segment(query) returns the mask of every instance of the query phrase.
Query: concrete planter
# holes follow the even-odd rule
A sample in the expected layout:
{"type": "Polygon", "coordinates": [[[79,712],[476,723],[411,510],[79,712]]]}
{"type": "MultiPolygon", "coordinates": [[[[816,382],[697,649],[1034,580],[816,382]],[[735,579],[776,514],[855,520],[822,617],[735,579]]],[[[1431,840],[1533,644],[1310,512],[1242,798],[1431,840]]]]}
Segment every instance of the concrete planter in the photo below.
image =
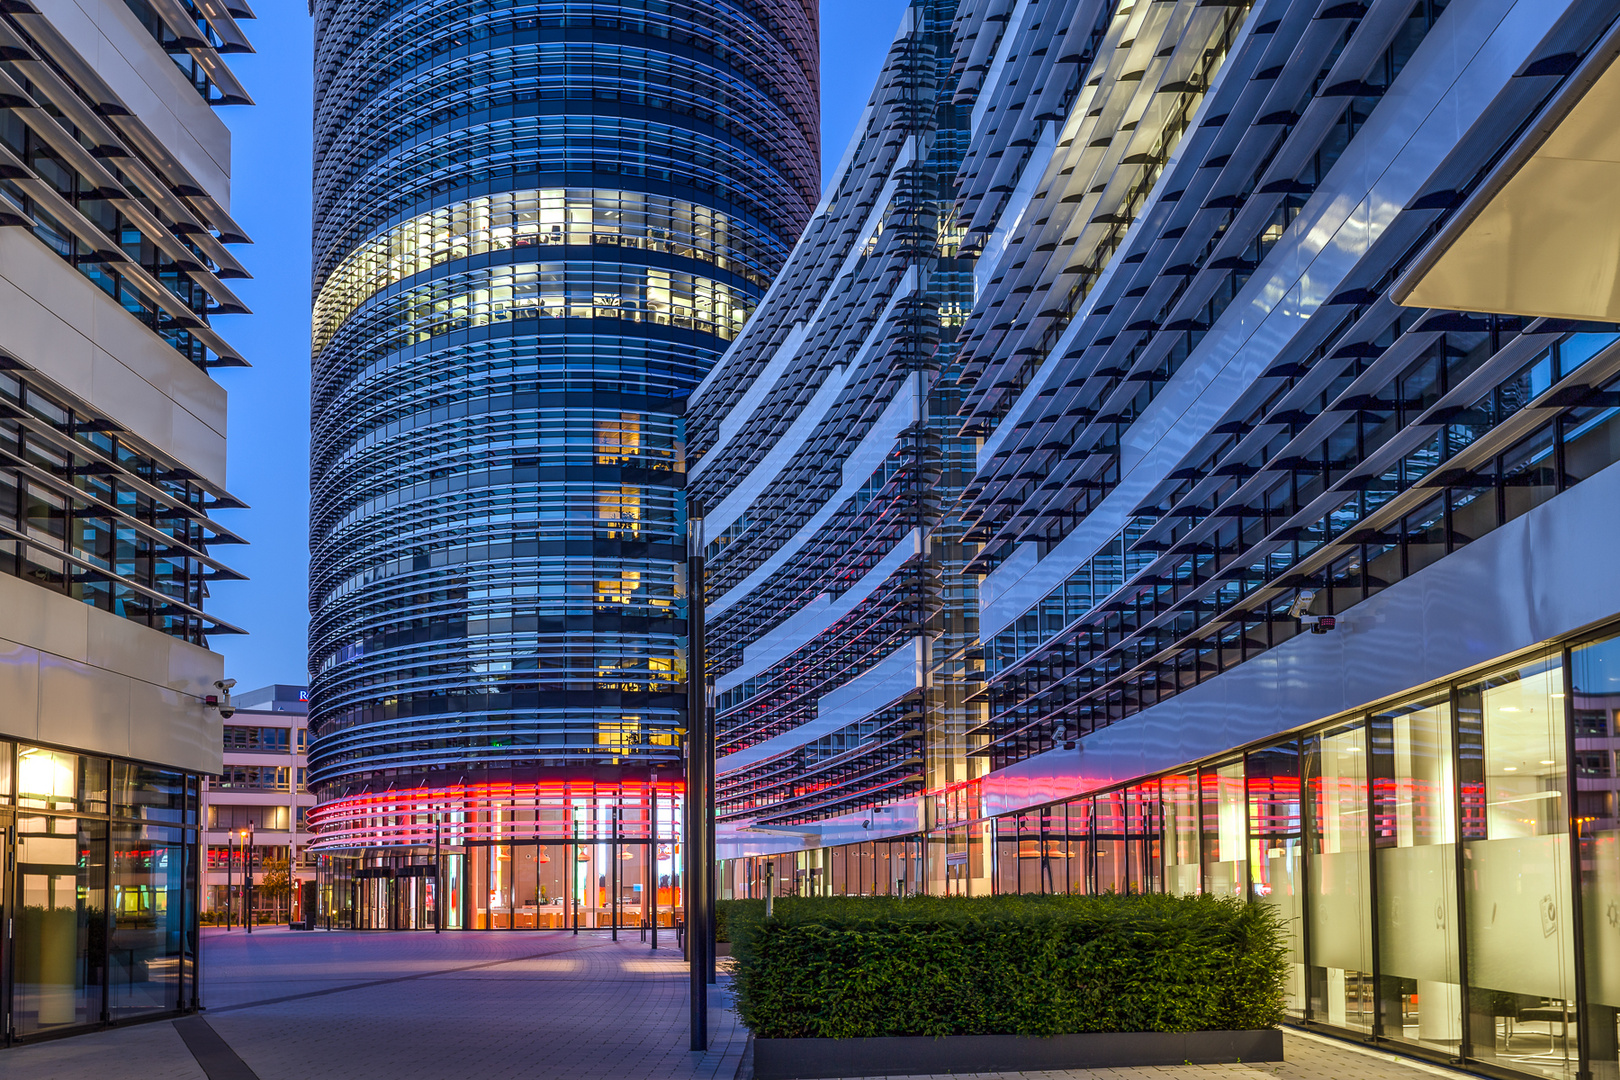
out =
{"type": "Polygon", "coordinates": [[[754,1039],[754,1080],[822,1080],[830,1078],[1129,1067],[1279,1061],[1284,1059],[1281,1029],[1171,1033],[1089,1033],[1052,1036],[982,1035],[931,1037],[891,1037],[856,1039],[754,1039]]]}

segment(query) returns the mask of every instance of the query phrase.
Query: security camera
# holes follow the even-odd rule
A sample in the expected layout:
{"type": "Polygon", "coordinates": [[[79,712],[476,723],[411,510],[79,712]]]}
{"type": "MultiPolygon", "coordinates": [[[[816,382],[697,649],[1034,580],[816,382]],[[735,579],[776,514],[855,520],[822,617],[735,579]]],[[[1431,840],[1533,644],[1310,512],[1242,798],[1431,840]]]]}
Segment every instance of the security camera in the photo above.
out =
{"type": "Polygon", "coordinates": [[[208,695],[204,700],[205,707],[216,709],[222,719],[227,720],[234,715],[236,708],[231,702],[230,691],[237,681],[233,678],[214,681],[213,686],[220,691],[222,695],[208,695]]]}

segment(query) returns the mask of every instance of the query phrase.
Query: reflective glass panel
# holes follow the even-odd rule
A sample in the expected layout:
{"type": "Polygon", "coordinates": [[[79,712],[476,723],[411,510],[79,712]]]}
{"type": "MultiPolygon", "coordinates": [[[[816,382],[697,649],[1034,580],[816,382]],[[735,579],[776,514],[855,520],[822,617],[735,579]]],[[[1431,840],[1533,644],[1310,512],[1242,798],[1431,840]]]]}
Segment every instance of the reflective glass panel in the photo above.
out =
{"type": "Polygon", "coordinates": [[[1202,795],[1204,888],[1211,895],[1242,898],[1247,895],[1246,869],[1247,825],[1243,761],[1239,760],[1203,770],[1201,774],[1202,795]]]}
{"type": "Polygon", "coordinates": [[[1471,1055],[1509,1068],[1556,1077],[1575,1074],[1573,949],[1568,918],[1570,881],[1563,672],[1559,658],[1551,658],[1509,670],[1461,690],[1458,697],[1459,762],[1463,811],[1463,896],[1465,901],[1471,1055]]]}
{"type": "Polygon", "coordinates": [[[69,817],[21,816],[17,823],[17,923],[14,928],[13,1023],[19,1034],[28,1035],[100,1020],[102,985],[106,972],[101,960],[106,928],[105,876],[106,823],[69,817]]]}
{"type": "Polygon", "coordinates": [[[1124,894],[1130,890],[1126,861],[1126,831],[1125,792],[1115,791],[1097,796],[1095,800],[1095,892],[1124,894]]]}
{"type": "Polygon", "coordinates": [[[1378,887],[1378,938],[1382,1034],[1455,1053],[1461,1038],[1462,1014],[1456,909],[1456,847],[1457,823],[1449,693],[1377,713],[1372,719],[1373,804],[1378,887]]]}
{"type": "MultiPolygon", "coordinates": [[[[1019,865],[1017,827],[1017,817],[1007,816],[997,820],[997,848],[996,855],[997,877],[997,890],[999,894],[1015,895],[1020,892],[1018,873],[1019,865]]],[[[888,845],[880,845],[886,855],[888,845]]]]}
{"type": "Polygon", "coordinates": [[[1174,895],[1197,894],[1200,889],[1200,861],[1198,793],[1196,774],[1171,774],[1160,779],[1164,836],[1163,844],[1165,890],[1174,895]]]}
{"type": "Polygon", "coordinates": [[[1370,1033],[1373,1019],[1372,960],[1368,866],[1368,788],[1365,728],[1359,723],[1311,737],[1306,742],[1305,765],[1309,893],[1308,920],[1310,943],[1308,961],[1310,1008],[1314,1021],[1370,1033]]]}
{"type": "Polygon", "coordinates": [[[165,827],[116,824],[112,832],[111,895],[108,930],[108,1010],[112,1020],[147,1012],[173,1010],[180,1006],[180,968],[186,904],[181,829],[165,827]]]}
{"type": "Polygon", "coordinates": [[[1158,780],[1152,780],[1126,790],[1129,875],[1132,890],[1140,892],[1153,893],[1162,891],[1163,881],[1161,866],[1162,818],[1158,780]]]}
{"type": "Polygon", "coordinates": [[[1250,858],[1251,887],[1253,900],[1273,907],[1284,932],[1290,960],[1286,991],[1286,1007],[1291,1015],[1303,1017],[1305,1006],[1305,978],[1302,911],[1302,837],[1300,787],[1300,759],[1298,743],[1289,743],[1249,753],[1246,765],[1249,800],[1250,858]]]}
{"type": "Polygon", "coordinates": [[[1620,750],[1620,638],[1612,638],[1571,650],[1571,688],[1576,752],[1589,766],[1577,772],[1577,806],[1584,941],[1587,1038],[1593,1076],[1605,1080],[1620,1077],[1620,782],[1614,767],[1614,753],[1620,750]]]}

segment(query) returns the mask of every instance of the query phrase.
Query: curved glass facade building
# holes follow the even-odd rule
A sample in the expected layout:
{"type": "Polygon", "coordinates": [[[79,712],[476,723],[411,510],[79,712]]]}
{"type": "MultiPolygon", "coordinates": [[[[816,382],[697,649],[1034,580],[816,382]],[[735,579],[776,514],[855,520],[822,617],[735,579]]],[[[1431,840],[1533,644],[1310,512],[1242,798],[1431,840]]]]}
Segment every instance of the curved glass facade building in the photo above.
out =
{"type": "Polygon", "coordinates": [[[311,583],[312,775],[330,845],[412,844],[412,838],[352,826],[368,793],[478,791],[563,784],[620,785],[679,777],[686,680],[683,400],[744,325],[808,219],[819,190],[817,9],[803,0],[746,0],[661,4],[318,0],[316,70],[311,583]]]}

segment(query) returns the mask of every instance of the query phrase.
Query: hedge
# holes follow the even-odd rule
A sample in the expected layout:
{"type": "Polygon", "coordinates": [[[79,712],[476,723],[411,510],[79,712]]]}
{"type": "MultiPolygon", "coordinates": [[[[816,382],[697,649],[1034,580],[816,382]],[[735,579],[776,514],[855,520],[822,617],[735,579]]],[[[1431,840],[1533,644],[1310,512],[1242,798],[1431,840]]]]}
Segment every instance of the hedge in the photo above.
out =
{"type": "Polygon", "coordinates": [[[734,900],[717,900],[715,906],[715,939],[719,942],[731,942],[730,929],[733,921],[756,921],[764,915],[764,900],[738,899],[734,900]]]}
{"type": "Polygon", "coordinates": [[[1288,955],[1273,907],[1205,896],[1106,895],[1093,897],[1046,896],[780,899],[767,919],[761,902],[734,904],[728,914],[740,1017],[757,1038],[840,1038],[985,1034],[1048,1035],[1090,1032],[1174,1032],[1270,1028],[1282,1021],[1288,955]]]}

